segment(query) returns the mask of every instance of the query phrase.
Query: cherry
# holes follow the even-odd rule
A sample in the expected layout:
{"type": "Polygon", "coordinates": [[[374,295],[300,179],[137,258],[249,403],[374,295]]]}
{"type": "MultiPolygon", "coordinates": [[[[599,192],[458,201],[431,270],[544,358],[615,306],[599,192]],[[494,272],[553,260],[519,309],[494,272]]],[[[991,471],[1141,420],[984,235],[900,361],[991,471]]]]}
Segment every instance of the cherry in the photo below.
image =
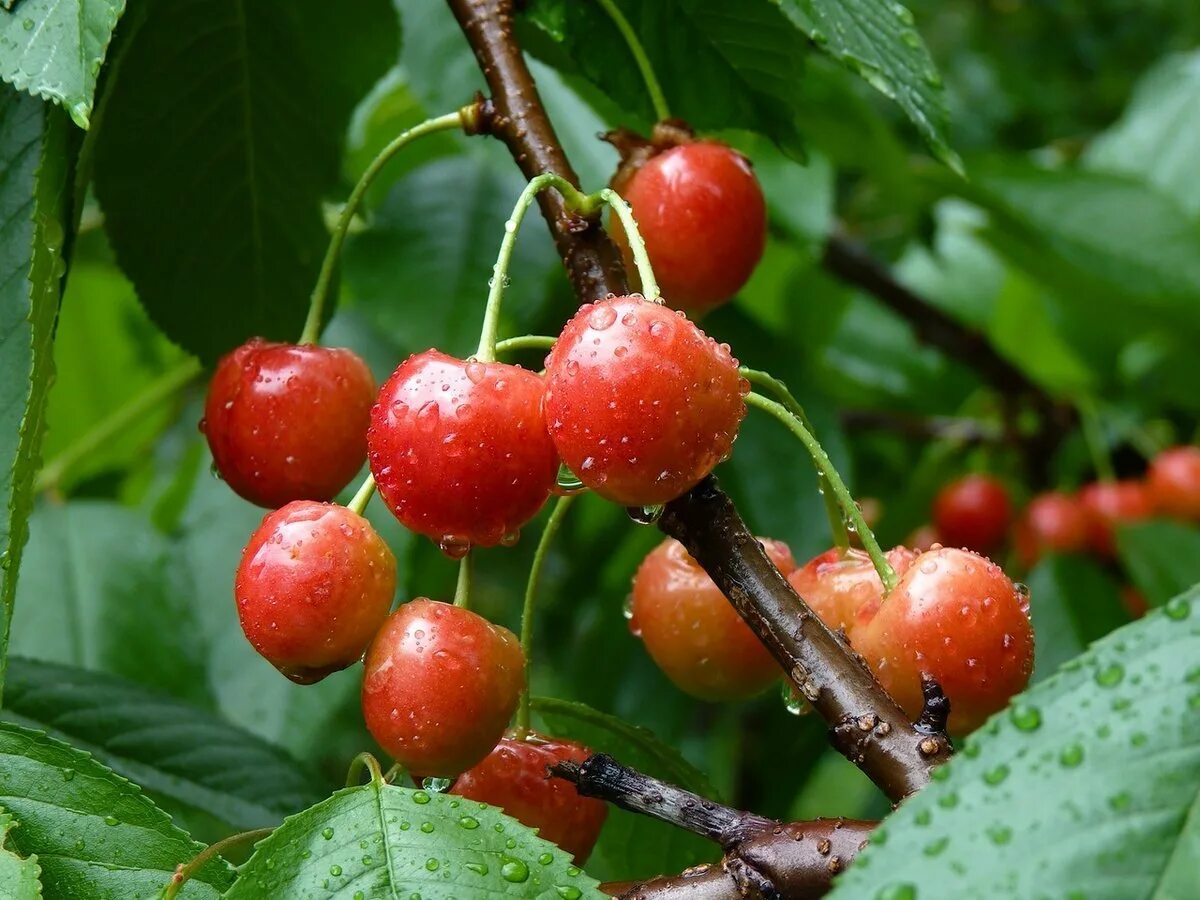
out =
{"type": "MultiPolygon", "coordinates": [[[[788,580],[798,593],[829,628],[836,630],[841,629],[851,636],[864,607],[870,611],[867,615],[873,615],[883,595],[883,584],[866,552],[858,549],[841,550],[834,548],[819,555],[788,575],[788,580]]],[[[887,559],[899,576],[905,572],[919,552],[900,546],[888,551],[887,559]]]]}
{"type": "Polygon", "coordinates": [[[1136,619],[1143,617],[1149,610],[1149,605],[1143,594],[1131,585],[1125,585],[1120,588],[1120,597],[1123,605],[1131,618],[1136,619]]]}
{"type": "Polygon", "coordinates": [[[411,772],[426,776],[453,777],[477,764],[496,746],[516,708],[524,682],[524,657],[515,635],[466,609],[421,597],[401,606],[384,624],[367,651],[361,699],[366,726],[379,744],[411,772]]]}
{"type": "Polygon", "coordinates": [[[1024,567],[1032,567],[1045,552],[1074,553],[1087,549],[1092,528],[1090,511],[1076,497],[1060,492],[1045,492],[1033,498],[1014,527],[1013,534],[1015,549],[1024,567]]]}
{"type": "Polygon", "coordinates": [[[581,796],[570,782],[549,776],[548,767],[562,761],[584,762],[592,752],[580,743],[530,734],[521,739],[509,734],[479,763],[461,775],[454,783],[449,793],[498,807],[527,826],[538,830],[540,836],[572,854],[577,864],[582,864],[592,851],[607,815],[607,804],[600,800],[581,796]]]}
{"type": "Polygon", "coordinates": [[[744,393],[749,390],[727,345],[719,345],[681,314],[636,296],[622,296],[584,305],[564,328],[546,362],[547,380],[544,408],[550,435],[565,464],[590,488],[603,497],[627,506],[653,506],[675,499],[704,478],[729,453],[745,410],[744,393]]]}
{"type": "Polygon", "coordinates": [[[920,675],[924,671],[937,680],[951,702],[950,730],[956,733],[969,733],[1025,686],[1032,670],[1034,648],[1027,593],[1018,589],[993,562],[968,550],[940,548],[918,555],[870,621],[859,624],[851,643],[872,668],[880,682],[911,716],[918,716],[923,704],[920,675]]]}
{"type": "MultiPolygon", "coordinates": [[[[666,301],[677,308],[700,312],[727,301],[747,282],[764,251],[766,235],[766,210],[763,192],[748,160],[725,144],[712,140],[699,140],[672,147],[644,162],[628,179],[618,179],[616,186],[629,204],[666,301]]],[[[611,233],[626,257],[628,270],[634,271],[626,234],[615,217],[611,233]]]]}
{"type": "Polygon", "coordinates": [[[289,679],[306,685],[357,662],[389,612],[396,584],[396,561],[387,546],[365,518],[340,505],[307,501],[295,501],[266,516],[245,547],[235,580],[235,598],[242,628],[254,648],[289,679]]]}
{"type": "MultiPolygon", "coordinates": [[[[761,692],[781,676],[781,668],[704,570],[676,539],[668,539],[646,555],[633,580],[629,627],[634,635],[641,638],[650,655],[671,681],[687,693],[704,700],[742,699],[761,692]]],[[[768,539],[760,539],[769,557],[785,577],[797,567],[785,543],[768,539]]]]}
{"type": "Polygon", "coordinates": [[[1188,521],[1200,521],[1200,448],[1192,446],[1180,446],[1162,451],[1152,460],[1147,473],[1147,486],[1152,500],[1158,512],[1188,521]]]}
{"type": "Polygon", "coordinates": [[[385,383],[371,412],[367,438],[371,470],[385,503],[405,527],[436,540],[446,554],[459,558],[474,545],[488,546],[515,541],[520,527],[536,514],[548,497],[558,472],[558,457],[546,430],[542,410],[544,382],[538,375],[516,366],[456,359],[433,349],[406,359],[385,383]]]}
{"type": "Polygon", "coordinates": [[[944,543],[938,530],[931,523],[925,523],[914,529],[908,536],[904,542],[905,545],[917,551],[923,552],[932,549],[934,545],[940,545],[944,543]]]}
{"type": "Polygon", "coordinates": [[[366,456],[366,428],[376,386],[372,375],[360,357],[348,349],[274,343],[255,337],[221,358],[210,383],[201,429],[206,435],[218,472],[237,494],[258,505],[275,508],[294,500],[331,500],[360,470],[366,456]]]}
{"type": "Polygon", "coordinates": [[[1116,553],[1115,526],[1120,523],[1136,521],[1150,517],[1154,511],[1150,493],[1142,482],[1131,480],[1110,482],[1097,482],[1087,485],[1080,491],[1079,501],[1089,513],[1090,527],[1089,544],[1094,553],[1110,559],[1116,553]]]}
{"type": "Polygon", "coordinates": [[[968,548],[983,553],[1001,545],[1011,521],[1012,510],[1007,490],[998,480],[986,475],[971,474],[945,485],[934,500],[933,509],[934,524],[946,545],[968,548]]]}

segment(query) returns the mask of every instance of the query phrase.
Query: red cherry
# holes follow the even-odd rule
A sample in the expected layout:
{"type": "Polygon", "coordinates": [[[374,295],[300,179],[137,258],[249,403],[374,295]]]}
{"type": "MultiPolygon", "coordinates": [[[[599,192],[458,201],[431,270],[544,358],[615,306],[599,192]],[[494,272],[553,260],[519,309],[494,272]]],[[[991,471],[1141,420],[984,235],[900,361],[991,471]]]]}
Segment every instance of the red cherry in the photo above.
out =
{"type": "Polygon", "coordinates": [[[1080,491],[1079,501],[1089,513],[1090,529],[1089,543],[1093,552],[1109,559],[1115,555],[1116,549],[1114,526],[1120,523],[1131,522],[1149,518],[1153,513],[1154,509],[1150,494],[1143,483],[1135,480],[1125,480],[1112,482],[1097,482],[1087,485],[1080,491]]]}
{"type": "Polygon", "coordinates": [[[590,488],[603,497],[627,506],[651,506],[671,501],[695,485],[729,454],[745,409],[743,394],[748,389],[727,346],[717,344],[684,316],[659,304],[627,295],[584,305],[564,328],[547,360],[547,383],[544,406],[549,433],[565,464],[590,488]]]}
{"type": "Polygon", "coordinates": [[[1149,605],[1143,594],[1131,585],[1125,585],[1120,590],[1121,601],[1131,618],[1136,619],[1143,617],[1149,611],[1149,605]]]}
{"type": "MultiPolygon", "coordinates": [[[[620,189],[631,208],[665,299],[676,308],[700,312],[727,301],[747,282],[764,251],[766,234],[766,208],[762,190],[747,158],[720,142],[704,140],[673,147],[647,160],[620,189]]],[[[615,216],[612,222],[612,235],[624,252],[629,270],[634,271],[627,237],[615,216]]]]}
{"type": "Polygon", "coordinates": [[[369,731],[386,752],[411,771],[426,776],[453,777],[477,764],[496,746],[516,708],[524,682],[524,657],[515,635],[468,610],[421,597],[401,606],[383,625],[366,653],[362,698],[363,715],[369,731]]]}
{"type": "Polygon", "coordinates": [[[967,548],[984,553],[1000,545],[1004,539],[1011,520],[1012,511],[1007,490],[998,480],[985,475],[972,474],[959,479],[943,487],[935,499],[933,506],[933,517],[935,526],[946,545],[967,548]]]}
{"type": "Polygon", "coordinates": [[[456,780],[449,793],[498,807],[527,826],[538,830],[539,836],[559,846],[573,856],[577,864],[582,864],[593,849],[607,814],[607,804],[600,800],[581,796],[572,783],[548,775],[548,767],[562,761],[582,762],[592,754],[589,749],[575,742],[530,734],[521,740],[509,735],[503,738],[487,757],[456,780]]]}
{"type": "Polygon", "coordinates": [[[546,430],[542,410],[544,383],[540,376],[514,365],[458,360],[434,349],[405,360],[385,383],[371,414],[367,437],[371,470],[385,503],[405,527],[436,540],[446,554],[460,558],[474,545],[488,546],[515,541],[520,527],[536,514],[548,497],[558,472],[558,458],[546,430]]]}
{"type": "Polygon", "coordinates": [[[360,470],[366,456],[366,429],[375,391],[374,378],[361,358],[348,349],[273,343],[255,337],[226,355],[218,363],[209,388],[201,430],[205,432],[218,472],[239,496],[264,507],[279,507],[293,500],[331,500],[360,470]]]}
{"type": "Polygon", "coordinates": [[[1147,486],[1155,508],[1163,514],[1188,521],[1200,521],[1200,448],[1192,446],[1180,446],[1160,452],[1150,464],[1147,474],[1147,486]]]}
{"type": "Polygon", "coordinates": [[[1032,670],[1034,647],[1027,592],[1019,591],[995,563],[970,551],[943,547],[918,556],[869,622],[859,625],[852,642],[890,694],[914,718],[923,707],[920,672],[932,674],[945,692],[951,703],[950,729],[956,733],[970,732],[1024,688],[1032,670]]]}
{"type": "MultiPolygon", "coordinates": [[[[781,674],[781,668],[704,570],[675,539],[668,539],[649,553],[634,576],[632,592],[630,630],[643,641],[649,654],[673,683],[686,692],[704,700],[730,700],[753,696],[777,681],[781,674]]],[[[760,539],[769,557],[786,577],[797,566],[786,544],[769,539],[760,539]]]]}
{"type": "Polygon", "coordinates": [[[306,685],[357,662],[389,612],[396,585],[396,562],[390,550],[365,518],[340,505],[296,500],[266,516],[244,549],[235,580],[235,596],[242,629],[256,650],[291,680],[306,685]]]}
{"type": "MultiPolygon", "coordinates": [[[[842,629],[850,636],[858,621],[860,610],[868,608],[872,617],[882,597],[883,585],[867,553],[859,549],[839,550],[835,548],[821,554],[790,574],[788,580],[799,594],[828,627],[835,630],[842,629]]],[[[900,545],[887,552],[887,559],[899,576],[904,573],[918,553],[900,545]]]]}
{"type": "Polygon", "coordinates": [[[1081,552],[1087,548],[1092,528],[1091,515],[1086,507],[1077,498],[1061,492],[1046,492],[1033,498],[1014,527],[1013,535],[1015,547],[1019,558],[1025,567],[1032,567],[1045,552],[1065,553],[1081,552]]]}

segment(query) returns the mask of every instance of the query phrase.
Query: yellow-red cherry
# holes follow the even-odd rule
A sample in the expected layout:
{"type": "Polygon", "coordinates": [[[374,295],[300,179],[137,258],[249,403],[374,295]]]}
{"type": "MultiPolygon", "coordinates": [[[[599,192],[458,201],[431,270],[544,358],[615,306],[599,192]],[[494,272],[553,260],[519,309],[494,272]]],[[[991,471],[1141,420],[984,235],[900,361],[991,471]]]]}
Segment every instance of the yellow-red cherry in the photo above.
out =
{"type": "Polygon", "coordinates": [[[293,681],[309,684],[358,661],[389,612],[396,585],[396,562],[389,548],[366,519],[341,505],[308,501],[295,501],[265,516],[244,550],[236,575],[235,596],[239,620],[248,640],[262,656],[293,681]]]}
{"type": "Polygon", "coordinates": [[[294,500],[330,501],[358,472],[366,459],[366,430],[375,392],[375,379],[361,358],[348,349],[276,343],[254,338],[227,354],[218,363],[210,383],[201,430],[205,433],[218,473],[238,495],[258,505],[275,508],[294,500]]]}
{"type": "Polygon", "coordinates": [[[1147,487],[1156,510],[1166,515],[1188,521],[1200,521],[1200,448],[1193,446],[1179,446],[1162,451],[1151,461],[1147,474],[1147,487]]]}
{"type": "Polygon", "coordinates": [[[382,626],[366,654],[361,700],[365,723],[379,745],[411,772],[424,776],[455,777],[483,760],[502,737],[524,686],[524,656],[514,634],[466,609],[421,597],[401,606],[382,626]]]}
{"type": "Polygon", "coordinates": [[[1088,512],[1090,533],[1089,544],[1092,551],[1102,557],[1110,558],[1116,555],[1115,529],[1118,524],[1146,519],[1154,514],[1154,505],[1150,493],[1143,482],[1135,480],[1121,480],[1110,482],[1095,482],[1084,487],[1079,494],[1079,501],[1088,512]]]}
{"type": "Polygon", "coordinates": [[[936,497],[933,506],[934,524],[944,543],[949,546],[963,547],[985,554],[1000,545],[1006,536],[1012,517],[1012,508],[1007,489],[996,479],[987,475],[971,474],[956,480],[943,487],[936,497]]]}
{"type": "Polygon", "coordinates": [[[1062,492],[1053,491],[1040,494],[1032,499],[1015,525],[1013,531],[1014,547],[1023,566],[1032,567],[1045,552],[1059,553],[1078,553],[1087,549],[1093,529],[1091,511],[1076,497],[1062,492]]]}

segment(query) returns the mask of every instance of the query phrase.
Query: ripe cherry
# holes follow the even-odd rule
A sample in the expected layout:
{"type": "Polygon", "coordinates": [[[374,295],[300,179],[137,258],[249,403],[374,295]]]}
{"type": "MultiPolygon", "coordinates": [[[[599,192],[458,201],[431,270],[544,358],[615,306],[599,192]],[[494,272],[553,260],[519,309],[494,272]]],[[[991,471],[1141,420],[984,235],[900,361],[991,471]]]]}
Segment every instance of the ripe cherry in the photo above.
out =
{"type": "Polygon", "coordinates": [[[205,433],[218,472],[238,495],[261,506],[277,508],[293,500],[330,500],[357,474],[366,457],[366,429],[375,391],[374,378],[361,358],[348,349],[273,343],[255,337],[220,359],[210,383],[201,430],[205,433]]]}
{"type": "MultiPolygon", "coordinates": [[[[858,549],[840,550],[835,548],[821,554],[788,575],[788,580],[799,594],[828,627],[835,630],[841,629],[852,636],[861,611],[866,608],[872,616],[883,594],[883,584],[866,552],[858,549]]],[[[902,575],[919,553],[901,546],[888,551],[886,558],[898,575],[902,575]]]]}
{"type": "Polygon", "coordinates": [[[1152,460],[1147,473],[1147,486],[1156,510],[1167,515],[1187,521],[1200,521],[1200,448],[1192,446],[1180,446],[1162,451],[1152,460]]]}
{"type": "Polygon", "coordinates": [[[534,516],[547,499],[558,472],[558,457],[546,430],[542,409],[544,382],[538,375],[516,366],[456,359],[431,349],[404,361],[386,382],[372,411],[367,436],[370,467],[384,501],[403,525],[438,542],[444,552],[458,559],[474,545],[488,546],[515,541],[520,527],[534,516]]]}
{"type": "Polygon", "coordinates": [[[582,762],[592,754],[589,749],[575,742],[532,734],[521,739],[509,734],[482,761],[461,775],[453,784],[450,793],[498,807],[527,826],[538,830],[540,836],[572,854],[577,864],[582,864],[592,851],[607,815],[607,804],[600,800],[581,796],[570,782],[549,776],[548,767],[562,761],[582,762]]]}
{"type": "Polygon", "coordinates": [[[920,675],[925,671],[938,681],[951,703],[950,731],[969,733],[1025,686],[1032,670],[1034,647],[1027,592],[1018,589],[993,562],[970,551],[942,547],[917,556],[870,621],[859,625],[851,641],[855,649],[863,656],[885,688],[913,718],[919,714],[923,704],[920,675]]]}
{"type": "MultiPolygon", "coordinates": [[[[764,251],[766,235],[766,208],[762,190],[747,159],[718,141],[700,140],[675,146],[646,160],[627,180],[620,179],[615,186],[630,206],[666,301],[677,308],[700,312],[727,301],[747,282],[764,251]]],[[[611,232],[627,258],[629,271],[634,271],[627,236],[614,216],[611,232]]]]}
{"type": "MultiPolygon", "coordinates": [[[[649,654],[672,682],[687,693],[704,700],[726,700],[746,698],[764,690],[781,676],[781,668],[704,570],[675,539],[668,539],[649,553],[634,576],[629,625],[633,634],[641,638],[649,654]]],[[[797,566],[785,543],[768,539],[760,539],[768,556],[786,578],[797,566]]]]}
{"type": "Polygon", "coordinates": [[[967,548],[984,553],[1002,544],[1010,523],[1012,512],[1007,489],[997,480],[987,475],[971,474],[944,486],[934,500],[933,509],[934,524],[946,545],[967,548]]]}
{"type": "Polygon", "coordinates": [[[1149,517],[1155,512],[1150,494],[1143,483],[1135,480],[1123,480],[1112,482],[1096,482],[1086,486],[1080,491],[1079,500],[1089,514],[1090,528],[1089,544],[1094,552],[1103,557],[1112,558],[1116,553],[1115,528],[1117,524],[1141,520],[1149,517]]]}
{"type": "Polygon", "coordinates": [[[295,501],[265,517],[244,550],[236,575],[235,594],[239,618],[246,636],[256,650],[292,681],[308,684],[357,662],[389,612],[396,584],[396,562],[386,544],[364,518],[340,505],[307,501],[295,501]]]}
{"type": "Polygon", "coordinates": [[[547,379],[544,407],[549,433],[563,461],[587,486],[603,497],[627,506],[653,506],[675,499],[704,478],[730,451],[745,409],[744,392],[749,389],[726,345],[719,345],[681,314],[636,296],[623,296],[584,305],[566,325],[546,361],[547,379]]]}
{"type": "Polygon", "coordinates": [[[1087,549],[1091,532],[1091,514],[1078,498],[1059,492],[1045,492],[1033,498],[1014,527],[1013,535],[1015,548],[1022,565],[1032,567],[1044,553],[1077,553],[1087,549]]]}
{"type": "Polygon", "coordinates": [[[524,682],[524,657],[515,635],[468,610],[421,597],[401,606],[383,625],[366,653],[362,698],[363,714],[367,727],[378,743],[403,766],[422,776],[453,777],[477,764],[496,746],[516,708],[524,682]]]}

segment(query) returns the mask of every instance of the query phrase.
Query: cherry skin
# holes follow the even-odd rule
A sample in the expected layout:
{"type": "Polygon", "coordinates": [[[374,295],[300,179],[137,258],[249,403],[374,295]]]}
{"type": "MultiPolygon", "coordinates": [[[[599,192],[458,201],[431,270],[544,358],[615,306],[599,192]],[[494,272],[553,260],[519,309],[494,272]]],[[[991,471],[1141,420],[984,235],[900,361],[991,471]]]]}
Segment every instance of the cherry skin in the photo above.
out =
{"type": "MultiPolygon", "coordinates": [[[[860,610],[869,609],[872,616],[883,595],[883,584],[866,552],[858,549],[840,550],[834,548],[819,555],[788,575],[788,580],[799,595],[830,629],[843,631],[851,637],[859,620],[860,610]]],[[[905,572],[918,552],[899,545],[886,553],[888,561],[899,576],[905,572]]]]}
{"type": "Polygon", "coordinates": [[[404,361],[386,382],[372,411],[367,435],[369,464],[383,499],[399,521],[411,530],[434,539],[448,555],[459,558],[474,545],[488,546],[515,541],[520,527],[536,514],[547,499],[558,475],[558,459],[542,414],[544,383],[540,376],[514,365],[459,360],[432,349],[404,361]]]}
{"type": "Polygon", "coordinates": [[[366,430],[376,382],[363,360],[349,349],[273,343],[255,337],[223,357],[218,363],[210,384],[200,429],[205,433],[218,472],[235,492],[252,503],[269,508],[280,507],[293,500],[331,500],[358,472],[366,457],[366,430]]]}
{"type": "Polygon", "coordinates": [[[1015,548],[1022,565],[1032,567],[1044,553],[1077,553],[1087,549],[1092,531],[1091,513],[1076,497],[1060,492],[1045,492],[1033,498],[1014,527],[1013,534],[1015,548]]]}
{"type": "MultiPolygon", "coordinates": [[[[674,307],[699,313],[727,301],[745,285],[764,252],[766,235],[766,209],[763,192],[749,162],[740,153],[717,141],[703,140],[679,145],[651,157],[619,189],[630,206],[665,299],[674,307]]],[[[629,271],[634,272],[628,239],[615,216],[611,228],[614,239],[623,250],[629,271]]]]}
{"type": "Polygon", "coordinates": [[[385,622],[367,651],[361,700],[366,725],[378,743],[409,771],[424,776],[454,777],[482,761],[497,744],[516,708],[524,682],[524,657],[515,635],[466,609],[421,597],[402,606],[385,622]]]}
{"type": "Polygon", "coordinates": [[[1034,643],[1027,596],[991,561],[970,551],[943,547],[917,556],[870,621],[860,624],[852,639],[852,646],[863,656],[889,694],[915,719],[923,705],[920,674],[926,671],[938,681],[951,703],[950,731],[960,734],[972,731],[1025,687],[1032,670],[1034,643]]]}
{"type": "Polygon", "coordinates": [[[934,523],[945,545],[968,548],[984,554],[1002,544],[1011,520],[1012,511],[1008,493],[1002,483],[987,475],[971,474],[945,485],[935,498],[933,506],[934,523]]]}
{"type": "Polygon", "coordinates": [[[1166,515],[1187,521],[1200,521],[1200,448],[1192,446],[1180,446],[1162,451],[1152,460],[1147,473],[1147,486],[1156,510],[1166,515]]]}
{"type": "MultiPolygon", "coordinates": [[[[780,678],[782,669],[704,570],[675,539],[667,539],[648,554],[633,579],[630,631],[642,640],[650,656],[674,684],[692,696],[711,701],[741,699],[758,694],[780,678]]],[[[769,539],[760,539],[770,559],[785,577],[797,567],[786,544],[769,539]]]]}
{"type": "Polygon", "coordinates": [[[1112,558],[1116,554],[1115,528],[1117,524],[1150,518],[1154,511],[1154,506],[1149,492],[1143,483],[1135,480],[1123,480],[1112,482],[1095,482],[1084,487],[1079,493],[1079,501],[1088,512],[1090,523],[1089,545],[1094,553],[1106,558],[1112,558]]]}
{"type": "Polygon", "coordinates": [[[566,325],[546,361],[547,379],[544,407],[549,432],[561,458],[586,486],[605,498],[626,506],[654,506],[677,498],[705,477],[729,452],[745,412],[744,392],[749,389],[726,345],[719,345],[681,314],[640,297],[624,296],[584,305],[566,325]]]}
{"type": "Polygon", "coordinates": [[[582,763],[593,752],[577,742],[545,737],[531,733],[522,740],[511,734],[504,737],[482,761],[461,775],[454,783],[449,793],[498,807],[527,826],[538,830],[539,836],[557,845],[573,856],[576,863],[581,865],[592,851],[607,815],[607,804],[600,800],[581,796],[570,782],[550,776],[547,770],[553,764],[564,761],[582,763]]]}
{"type": "Polygon", "coordinates": [[[244,550],[235,580],[235,595],[241,627],[256,650],[291,680],[307,685],[358,661],[389,612],[396,585],[396,559],[366,519],[340,505],[307,501],[295,501],[265,517],[244,550]]]}

